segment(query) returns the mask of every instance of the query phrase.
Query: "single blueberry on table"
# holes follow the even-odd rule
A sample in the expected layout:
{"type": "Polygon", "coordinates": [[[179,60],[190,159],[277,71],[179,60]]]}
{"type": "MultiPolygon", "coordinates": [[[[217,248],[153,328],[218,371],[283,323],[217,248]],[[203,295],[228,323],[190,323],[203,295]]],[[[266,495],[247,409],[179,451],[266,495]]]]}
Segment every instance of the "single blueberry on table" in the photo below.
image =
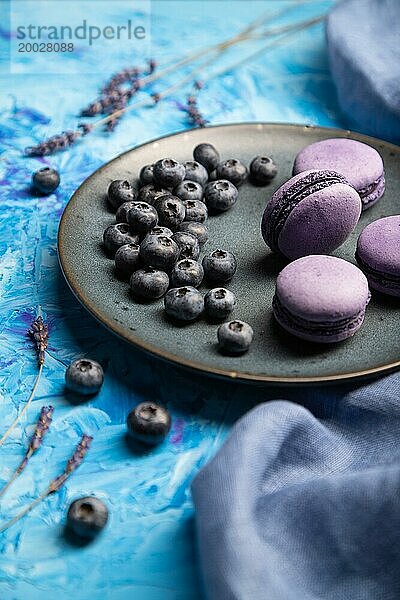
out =
{"type": "Polygon", "coordinates": [[[221,179],[223,180],[219,180],[213,181],[207,184],[204,194],[204,201],[209,209],[214,212],[223,212],[228,210],[236,203],[238,196],[238,191],[236,187],[231,181],[221,179]]]}
{"type": "Polygon", "coordinates": [[[186,232],[196,236],[201,247],[207,242],[208,238],[208,231],[206,225],[202,223],[191,221],[185,221],[179,225],[179,232],[186,232]]]}
{"type": "Polygon", "coordinates": [[[260,186],[265,186],[276,176],[278,171],[277,167],[272,158],[264,156],[257,156],[251,161],[250,168],[250,178],[253,183],[260,186]]]}
{"type": "Polygon", "coordinates": [[[120,247],[117,251],[115,255],[115,265],[117,272],[123,275],[130,275],[139,268],[140,264],[140,259],[139,255],[140,247],[138,244],[127,244],[120,247]]]}
{"type": "Polygon", "coordinates": [[[116,223],[107,227],[103,234],[103,240],[104,246],[108,254],[113,258],[118,248],[126,244],[139,244],[139,236],[131,232],[129,225],[126,223],[116,223]]]}
{"type": "Polygon", "coordinates": [[[131,229],[134,233],[143,234],[147,233],[157,225],[158,221],[158,215],[156,209],[148,203],[142,202],[136,202],[130,209],[127,214],[127,219],[131,229]]]}
{"type": "Polygon", "coordinates": [[[204,301],[206,314],[213,319],[217,319],[219,320],[226,319],[231,314],[234,309],[236,302],[235,296],[231,291],[224,288],[214,288],[205,295],[204,301]]]}
{"type": "Polygon", "coordinates": [[[133,273],[130,279],[130,289],[134,297],[150,300],[154,300],[162,297],[168,289],[169,285],[169,278],[167,274],[150,266],[138,270],[133,273]]]}
{"type": "Polygon", "coordinates": [[[212,144],[206,143],[201,143],[194,148],[193,155],[194,159],[198,162],[204,166],[209,173],[213,171],[217,166],[220,160],[220,156],[218,152],[212,144]]]}
{"type": "Polygon", "coordinates": [[[185,221],[203,222],[207,220],[208,216],[208,212],[207,207],[203,201],[197,200],[182,200],[183,204],[185,208],[185,221]]]}
{"type": "Polygon", "coordinates": [[[200,246],[197,237],[192,234],[186,232],[178,231],[172,235],[172,239],[175,241],[179,248],[179,258],[189,258],[197,260],[200,254],[200,246]]]}
{"type": "Polygon", "coordinates": [[[217,167],[216,172],[218,179],[224,179],[229,181],[238,187],[244,182],[247,176],[248,171],[246,166],[241,163],[238,159],[229,159],[225,161],[220,163],[219,163],[217,167]]]}
{"type": "Polygon", "coordinates": [[[189,180],[192,181],[197,182],[203,187],[205,186],[208,180],[208,171],[203,165],[196,161],[187,161],[183,163],[185,170],[185,180],[189,180]]]}
{"type": "Polygon", "coordinates": [[[42,194],[48,195],[55,191],[59,185],[60,181],[60,177],[58,171],[50,167],[44,167],[32,174],[32,185],[34,189],[42,194]]]}
{"type": "Polygon", "coordinates": [[[150,164],[143,166],[140,172],[139,178],[142,185],[147,185],[153,183],[153,170],[154,166],[153,164],[150,164]]]}
{"type": "Polygon", "coordinates": [[[116,211],[121,205],[127,202],[136,200],[137,196],[137,192],[135,188],[131,185],[129,181],[125,180],[114,180],[109,185],[107,194],[109,203],[112,208],[116,211]]]}
{"type": "Polygon", "coordinates": [[[185,286],[176,288],[170,289],[165,296],[164,301],[164,305],[167,315],[181,321],[193,321],[204,311],[204,300],[202,294],[197,289],[192,286],[185,286]]]}
{"type": "Polygon", "coordinates": [[[217,334],[220,350],[225,353],[235,355],[242,354],[248,350],[253,340],[253,328],[248,324],[239,320],[233,320],[235,321],[226,322],[219,326],[217,334]]]}
{"type": "Polygon", "coordinates": [[[97,393],[100,389],[104,380],[104,374],[102,366],[96,361],[86,358],[81,358],[72,362],[67,369],[65,375],[65,384],[68,389],[76,393],[83,395],[91,395],[97,393]]]}
{"type": "Polygon", "coordinates": [[[185,174],[185,168],[182,164],[171,158],[165,158],[155,162],[153,169],[153,180],[159,185],[166,188],[174,188],[184,180],[185,174]]]}
{"type": "Polygon", "coordinates": [[[129,414],[127,418],[127,424],[128,432],[133,439],[149,445],[155,445],[160,443],[165,439],[169,432],[171,427],[171,417],[167,409],[162,406],[152,402],[143,402],[136,406],[129,414]]]}
{"type": "Polygon", "coordinates": [[[116,212],[116,222],[119,223],[127,223],[127,215],[130,209],[137,202],[136,200],[132,200],[132,201],[125,202],[121,205],[119,207],[116,212]]]}
{"type": "Polygon", "coordinates": [[[182,201],[189,200],[202,200],[203,196],[203,187],[197,182],[185,180],[174,189],[174,195],[181,199],[182,201]]]}
{"type": "Polygon", "coordinates": [[[237,268],[237,261],[235,255],[228,251],[218,249],[204,257],[202,263],[206,278],[212,281],[223,283],[229,281],[235,273],[237,268]]]}
{"type": "Polygon", "coordinates": [[[198,287],[203,280],[204,272],[202,265],[195,260],[186,258],[184,258],[176,263],[171,273],[171,285],[175,287],[187,286],[198,287]]]}
{"type": "Polygon", "coordinates": [[[145,237],[140,246],[140,257],[144,264],[165,271],[170,271],[178,259],[179,257],[179,248],[175,241],[170,237],[163,235],[151,235],[145,237]]]}
{"type": "Polygon", "coordinates": [[[184,221],[186,212],[183,202],[177,197],[170,195],[164,195],[159,197],[158,197],[155,203],[155,207],[157,211],[160,225],[167,227],[173,230],[177,228],[180,223],[184,221]]]}
{"type": "Polygon", "coordinates": [[[151,205],[154,205],[157,199],[162,196],[170,194],[170,192],[166,189],[151,183],[144,186],[139,190],[138,197],[138,201],[147,203],[151,205]]]}
{"type": "Polygon", "coordinates": [[[80,538],[91,540],[95,538],[100,533],[107,523],[109,515],[107,506],[100,500],[94,497],[83,497],[72,502],[68,510],[67,517],[67,528],[80,538]]]}

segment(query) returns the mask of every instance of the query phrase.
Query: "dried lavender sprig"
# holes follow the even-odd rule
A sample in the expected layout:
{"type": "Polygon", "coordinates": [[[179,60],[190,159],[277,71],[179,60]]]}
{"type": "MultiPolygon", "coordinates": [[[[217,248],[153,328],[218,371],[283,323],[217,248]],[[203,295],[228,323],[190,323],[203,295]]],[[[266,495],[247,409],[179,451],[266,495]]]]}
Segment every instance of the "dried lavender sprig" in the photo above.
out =
{"type": "Polygon", "coordinates": [[[23,459],[18,467],[14,472],[12,476],[6,484],[0,490],[0,498],[26,467],[31,457],[41,446],[43,439],[51,424],[54,410],[52,406],[44,406],[41,410],[34,432],[31,438],[29,446],[23,459]]]}
{"type": "Polygon", "coordinates": [[[39,368],[31,393],[21,412],[19,413],[0,440],[0,446],[2,446],[5,441],[18,423],[30,405],[33,399],[37,389],[43,369],[45,357],[45,353],[48,343],[48,329],[47,325],[39,314],[33,321],[31,327],[27,332],[29,336],[34,342],[39,368]]]}
{"type": "Polygon", "coordinates": [[[68,461],[64,472],[59,476],[52,480],[46,490],[33,501],[29,504],[13,518],[0,527],[0,533],[4,531],[16,523],[44,499],[51,494],[59,490],[68,478],[79,466],[82,462],[90,447],[93,437],[84,434],[77,446],[73,455],[68,461]]]}
{"type": "Polygon", "coordinates": [[[43,318],[39,315],[33,320],[31,327],[28,331],[28,334],[35,344],[37,355],[38,360],[38,364],[41,365],[44,363],[45,356],[45,352],[47,348],[48,344],[48,328],[47,324],[43,320],[43,318]]]}

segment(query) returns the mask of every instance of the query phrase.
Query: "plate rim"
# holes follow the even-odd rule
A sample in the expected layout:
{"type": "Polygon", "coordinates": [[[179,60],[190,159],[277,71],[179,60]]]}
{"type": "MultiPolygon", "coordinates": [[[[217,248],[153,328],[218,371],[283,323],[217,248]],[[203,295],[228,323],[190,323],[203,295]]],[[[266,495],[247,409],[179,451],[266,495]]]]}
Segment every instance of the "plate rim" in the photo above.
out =
{"type": "MultiPolygon", "coordinates": [[[[68,214],[75,199],[84,185],[93,177],[97,175],[123,156],[150,144],[198,130],[197,128],[181,130],[152,139],[131,148],[119,154],[101,166],[85,179],[74,192],[64,208],[59,224],[57,238],[57,251],[59,263],[62,273],[69,287],[75,296],[83,306],[92,316],[109,330],[127,342],[151,355],[173,364],[205,375],[221,377],[233,381],[242,381],[248,383],[267,383],[273,385],[319,384],[324,383],[347,382],[392,372],[400,368],[400,359],[394,362],[382,364],[372,368],[354,372],[304,377],[289,377],[254,374],[243,371],[230,370],[207,366],[201,363],[177,356],[142,340],[132,332],[128,332],[116,322],[99,310],[87,297],[84,290],[69,269],[65,251],[63,246],[64,236],[68,214]]],[[[310,131],[320,130],[326,133],[341,133],[341,137],[350,137],[366,143],[371,142],[376,144],[383,143],[387,147],[399,152],[400,146],[387,141],[347,129],[304,124],[274,122],[248,121],[250,122],[226,123],[208,126],[204,130],[222,128],[236,127],[283,128],[310,131]]]]}

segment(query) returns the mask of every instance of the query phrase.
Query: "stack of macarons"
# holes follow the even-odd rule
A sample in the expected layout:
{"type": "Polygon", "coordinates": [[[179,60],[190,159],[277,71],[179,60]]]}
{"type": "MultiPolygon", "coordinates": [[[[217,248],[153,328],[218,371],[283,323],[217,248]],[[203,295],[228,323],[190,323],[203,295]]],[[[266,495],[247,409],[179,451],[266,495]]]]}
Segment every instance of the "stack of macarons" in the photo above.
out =
{"type": "Polygon", "coordinates": [[[366,227],[359,238],[356,257],[359,266],[329,255],[347,239],[358,223],[361,213],[376,203],[385,192],[385,176],[382,158],[375,149],[363,143],[345,138],[334,138],[313,143],[299,152],[294,161],[293,177],[279,188],[265,208],[261,225],[263,238],[269,247],[292,261],[278,276],[273,304],[274,317],[283,328],[300,338],[317,342],[337,342],[351,337],[362,325],[370,296],[369,287],[391,295],[400,296],[400,216],[388,217],[374,222],[366,227]]]}

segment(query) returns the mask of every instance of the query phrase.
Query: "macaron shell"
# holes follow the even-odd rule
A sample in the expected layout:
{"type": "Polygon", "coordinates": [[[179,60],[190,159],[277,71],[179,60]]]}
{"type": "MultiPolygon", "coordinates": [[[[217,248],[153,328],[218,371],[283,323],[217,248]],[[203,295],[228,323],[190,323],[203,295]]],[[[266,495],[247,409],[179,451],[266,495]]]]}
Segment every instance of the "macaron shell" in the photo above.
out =
{"type": "Polygon", "coordinates": [[[361,142],[345,138],[333,138],[313,143],[299,152],[295,159],[293,169],[293,175],[312,169],[331,169],[345,176],[348,181],[358,191],[363,189],[380,180],[384,172],[384,168],[382,159],[378,152],[370,146],[361,142]]]}
{"type": "Polygon", "coordinates": [[[357,192],[350,186],[340,183],[336,183],[330,186],[312,194],[300,202],[290,213],[283,227],[278,239],[279,250],[288,258],[294,259],[311,254],[326,254],[332,252],[344,243],[357,224],[361,213],[361,201],[357,192]]]}
{"type": "Polygon", "coordinates": [[[357,247],[357,252],[362,260],[375,270],[396,275],[400,277],[400,215],[395,215],[376,220],[365,227],[359,237],[357,247]]]}
{"type": "Polygon", "coordinates": [[[291,313],[303,319],[316,322],[330,323],[355,316],[364,310],[369,301],[370,296],[367,279],[358,267],[342,259],[336,257],[320,255],[311,255],[299,259],[286,266],[278,276],[276,286],[276,294],[283,306],[291,313]]]}

